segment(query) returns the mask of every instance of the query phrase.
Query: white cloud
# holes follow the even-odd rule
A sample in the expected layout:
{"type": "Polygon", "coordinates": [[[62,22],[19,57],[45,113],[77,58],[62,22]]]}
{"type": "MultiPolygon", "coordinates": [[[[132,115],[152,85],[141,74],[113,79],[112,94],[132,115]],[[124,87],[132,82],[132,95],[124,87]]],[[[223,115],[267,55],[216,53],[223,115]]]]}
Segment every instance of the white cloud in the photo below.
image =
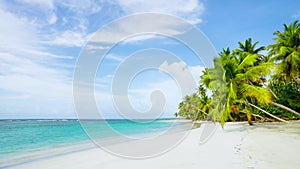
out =
{"type": "Polygon", "coordinates": [[[48,23],[51,24],[55,24],[57,20],[57,16],[54,14],[48,19],[48,23]]]}
{"type": "Polygon", "coordinates": [[[162,92],[165,98],[166,103],[164,112],[163,117],[172,117],[175,112],[177,111],[178,105],[183,97],[188,94],[190,94],[196,91],[196,87],[191,83],[185,83],[191,80],[195,80],[195,83],[198,83],[199,78],[202,73],[203,67],[197,66],[188,66],[182,62],[175,62],[171,64],[165,62],[160,65],[160,69],[165,71],[169,73],[172,78],[168,78],[163,80],[152,79],[146,82],[142,85],[137,88],[129,89],[129,98],[130,102],[135,109],[140,112],[144,112],[149,111],[152,105],[150,99],[151,93],[158,90],[162,92]],[[182,89],[184,88],[189,88],[189,90],[182,89]]]}
{"type": "Polygon", "coordinates": [[[23,52],[23,55],[27,55],[40,57],[42,59],[46,59],[47,57],[59,59],[71,59],[75,58],[73,56],[59,55],[43,51],[40,49],[41,50],[37,49],[31,49],[33,50],[27,49],[20,49],[19,52],[23,52]]]}
{"type": "Polygon", "coordinates": [[[130,38],[124,40],[124,41],[121,42],[124,44],[133,44],[137,43],[141,41],[144,41],[150,39],[154,39],[154,38],[158,40],[162,37],[157,36],[153,34],[146,34],[144,35],[139,35],[131,37],[128,37],[130,38]]]}
{"type": "Polygon", "coordinates": [[[8,99],[1,102],[0,106],[1,108],[1,118],[10,117],[31,117],[24,115],[28,112],[34,111],[35,104],[40,105],[40,117],[52,112],[63,112],[63,117],[65,109],[72,110],[72,89],[70,76],[72,73],[65,70],[58,59],[71,59],[74,57],[68,56],[63,56],[55,54],[43,45],[40,42],[44,39],[40,33],[43,26],[36,23],[33,18],[30,19],[25,16],[20,16],[4,10],[0,8],[0,20],[7,21],[6,23],[0,25],[0,37],[3,41],[0,41],[0,60],[1,64],[0,75],[0,90],[6,93],[5,97],[8,99]],[[14,107],[18,107],[18,111],[15,111],[14,107]],[[7,114],[7,116],[2,116],[3,112],[7,114]]]}
{"type": "MultiPolygon", "coordinates": [[[[55,4],[54,0],[17,0],[16,3],[25,7],[26,9],[25,11],[29,9],[34,9],[39,12],[40,15],[33,20],[31,21],[35,24],[37,24],[37,26],[41,26],[41,24],[47,25],[49,24],[51,25],[56,23],[57,19],[57,17],[55,13],[55,4]]],[[[31,19],[31,17],[26,16],[28,15],[23,15],[23,17],[29,17],[26,19],[31,19]]]]}
{"type": "Polygon", "coordinates": [[[10,54],[4,53],[0,53],[1,70],[0,71],[1,76],[0,77],[1,84],[0,85],[0,89],[12,92],[13,93],[20,93],[21,96],[25,95],[29,95],[34,97],[38,97],[42,99],[49,99],[54,98],[58,101],[66,98],[70,99],[72,91],[70,78],[68,78],[69,72],[58,69],[54,69],[46,67],[33,61],[29,59],[15,56],[10,54]]]}
{"type": "Polygon", "coordinates": [[[53,0],[16,0],[20,3],[27,4],[37,7],[41,7],[45,9],[48,9],[53,10],[54,8],[54,4],[53,0]]]}
{"type": "MultiPolygon", "coordinates": [[[[16,117],[21,116],[24,110],[37,112],[37,116],[49,113],[60,117],[72,110],[72,83],[71,85],[72,72],[64,69],[62,65],[75,57],[73,56],[55,54],[55,47],[81,47],[91,35],[90,23],[87,17],[92,14],[99,13],[103,8],[102,1],[77,1],[69,0],[65,1],[47,0],[18,0],[13,3],[8,3],[0,2],[0,21],[8,21],[0,25],[0,59],[0,89],[8,93],[4,96],[11,101],[0,98],[4,101],[0,105],[2,111],[13,112],[15,107],[19,111],[16,117]],[[13,11],[8,4],[15,4],[21,6],[26,10],[19,13],[13,11]],[[57,13],[59,5],[71,14],[62,16],[62,13],[57,13]],[[39,11],[39,16],[33,13],[39,11]],[[29,12],[31,9],[37,11],[29,12]]],[[[201,15],[204,9],[202,3],[194,0],[182,1],[184,0],[176,0],[171,2],[159,1],[134,1],[129,2],[121,1],[116,4],[120,6],[125,14],[130,14],[138,12],[158,12],[175,15],[183,18],[193,23],[201,23],[201,15]]],[[[175,35],[181,34],[183,29],[178,29],[180,25],[164,18],[149,20],[146,18],[140,19],[136,18],[130,22],[123,22],[116,25],[115,29],[107,29],[104,35],[93,40],[97,42],[110,43],[114,42],[125,35],[132,34],[144,29],[162,32],[168,32],[168,34],[175,35]]],[[[175,88],[169,86],[175,82],[168,81],[163,82],[158,82],[149,86],[149,89],[161,89],[167,92],[170,99],[180,98],[176,96],[175,88]]],[[[180,63],[176,65],[166,63],[161,67],[172,72],[180,79],[184,80],[184,76],[175,71],[188,71],[180,63]]],[[[152,35],[146,36],[139,36],[128,40],[128,42],[136,42],[155,37],[152,35]]],[[[107,96],[107,92],[98,90],[95,94],[105,101],[107,96]]],[[[98,46],[86,46],[90,49],[107,49],[108,44],[98,46]]],[[[122,57],[115,55],[108,55],[107,58],[115,61],[121,61],[122,57]]],[[[198,70],[198,66],[191,69],[192,74],[198,70]]],[[[142,95],[136,98],[144,99],[144,91],[140,91],[142,95]]],[[[102,88],[106,88],[100,85],[95,87],[102,88]]],[[[113,77],[106,77],[107,80],[113,77]]],[[[148,90],[148,87],[141,90],[148,90]]],[[[177,102],[172,104],[176,106],[177,102]]]]}
{"type": "MultiPolygon", "coordinates": [[[[128,97],[132,107],[139,112],[145,112],[149,111],[152,105],[150,99],[151,93],[158,90],[162,92],[165,98],[166,102],[165,112],[163,116],[168,117],[172,116],[177,110],[178,105],[182,98],[183,97],[189,94],[191,94],[197,91],[197,85],[203,70],[204,70],[204,67],[198,66],[188,66],[183,61],[170,63],[164,62],[159,66],[159,70],[169,75],[159,76],[162,74],[153,74],[154,72],[147,74],[140,74],[136,80],[132,80],[129,87],[128,92],[128,97]]],[[[111,74],[110,76],[101,78],[96,80],[97,87],[96,88],[97,95],[96,96],[97,102],[100,108],[105,109],[111,115],[117,116],[118,113],[115,110],[115,106],[110,98],[112,98],[111,87],[111,83],[112,79],[111,74]]],[[[117,95],[114,97],[121,99],[127,99],[127,95],[122,97],[117,95]]],[[[117,56],[112,55],[109,57],[117,57],[117,61],[122,59],[117,56]]],[[[127,112],[126,108],[121,105],[122,111],[127,112]]]]}
{"type": "MultiPolygon", "coordinates": [[[[36,24],[32,24],[32,22],[26,18],[16,16],[11,13],[4,11],[0,9],[0,20],[10,20],[5,24],[0,24],[0,38],[3,39],[0,43],[0,51],[11,52],[9,53],[14,53],[23,57],[32,57],[36,56],[41,57],[48,57],[64,59],[69,59],[74,57],[68,56],[64,56],[58,55],[45,51],[46,50],[41,41],[41,35],[38,34],[39,30],[38,26],[36,24]]],[[[81,39],[82,39],[81,35],[68,36],[66,33],[66,42],[68,39],[68,43],[72,43],[78,46],[80,42],[83,43],[81,39]]],[[[62,43],[63,40],[58,38],[57,41],[62,43]]]]}
{"type": "Polygon", "coordinates": [[[72,97],[72,91],[71,78],[69,78],[70,72],[62,70],[57,67],[55,69],[39,64],[35,61],[24,57],[20,57],[5,53],[0,53],[0,60],[1,64],[0,75],[0,90],[5,93],[5,99],[2,99],[0,106],[1,107],[0,114],[1,114],[0,118],[23,118],[60,117],[74,117],[74,114],[68,114],[73,112],[72,97]],[[38,105],[39,109],[35,109],[38,105]]]}
{"type": "MultiPolygon", "coordinates": [[[[107,47],[107,44],[115,43],[124,40],[123,43],[132,43],[139,42],[144,40],[156,38],[155,33],[160,33],[170,35],[172,36],[182,34],[187,29],[182,26],[183,24],[173,20],[168,17],[159,16],[159,18],[149,17],[146,16],[142,18],[138,16],[133,16],[129,18],[131,19],[126,19],[121,22],[120,21],[111,23],[109,27],[104,27],[101,34],[97,33],[89,40],[92,42],[99,42],[104,44],[98,45],[100,49],[107,47]],[[135,33],[139,33],[142,32],[150,32],[150,34],[144,34],[140,35],[135,33]],[[131,36],[136,35],[138,36],[131,36]]],[[[196,24],[201,22],[201,16],[204,10],[204,6],[200,1],[196,0],[174,0],[166,1],[156,0],[152,1],[138,0],[124,1],[120,0],[116,0],[114,5],[118,5],[126,14],[131,14],[140,13],[151,12],[174,15],[181,18],[185,19],[191,23],[196,24]]],[[[89,7],[90,2],[88,2],[84,7],[89,7]]]]}
{"type": "MultiPolygon", "coordinates": [[[[7,25],[4,30],[11,30],[10,28],[18,29],[18,31],[11,31],[21,33],[23,29],[26,35],[29,33],[28,28],[32,32],[34,36],[24,37],[18,39],[31,40],[29,41],[37,40],[37,44],[41,42],[42,45],[61,45],[69,47],[81,47],[86,41],[89,37],[89,32],[87,32],[89,24],[88,16],[92,14],[99,13],[102,8],[102,1],[87,0],[77,1],[69,0],[65,1],[47,0],[17,0],[16,5],[12,7],[12,3],[0,3],[0,9],[2,13],[0,13],[0,20],[9,20],[8,24],[2,24],[1,26],[7,25]],[[57,12],[60,10],[64,10],[68,11],[68,15],[65,15],[61,18],[62,13],[57,12]],[[17,8],[22,8],[26,9],[19,13],[11,9],[17,8]],[[34,14],[34,12],[39,13],[39,15],[34,14]],[[58,7],[64,9],[57,9],[58,7]],[[6,15],[1,14],[5,12],[6,15]],[[13,24],[19,24],[17,25],[11,25],[13,24]],[[4,17],[2,19],[1,15],[4,17]]],[[[15,37],[21,37],[17,33],[15,37]]]]}
{"type": "Polygon", "coordinates": [[[100,11],[101,11],[102,7],[101,4],[102,6],[103,1],[87,0],[75,0],[77,1],[71,0],[65,0],[63,1],[58,1],[57,3],[67,8],[78,15],[84,16],[96,13],[100,11]]]}
{"type": "Polygon", "coordinates": [[[191,67],[187,66],[184,62],[175,62],[170,64],[166,62],[164,62],[164,63],[160,65],[159,69],[168,73],[176,80],[178,84],[181,88],[183,96],[188,95],[194,92],[197,86],[198,81],[203,69],[205,69],[199,66],[195,66],[191,67]]]}
{"type": "Polygon", "coordinates": [[[67,75],[67,72],[57,69],[52,69],[44,66],[35,62],[31,59],[30,59],[23,57],[18,57],[14,55],[7,53],[0,53],[0,61],[2,65],[1,69],[0,70],[0,74],[4,75],[8,75],[8,74],[12,75],[16,74],[30,76],[30,77],[49,78],[54,78],[63,77],[67,75]]]}
{"type": "Polygon", "coordinates": [[[152,1],[146,0],[131,0],[129,1],[117,0],[123,10],[128,14],[136,13],[153,12],[168,14],[175,15],[179,17],[181,17],[189,21],[194,24],[196,23],[200,23],[202,21],[200,17],[204,11],[204,6],[200,1],[196,0],[150,0],[152,1]]]}
{"type": "Polygon", "coordinates": [[[82,47],[86,42],[89,37],[90,36],[85,33],[76,32],[68,30],[63,32],[62,33],[54,38],[54,39],[47,42],[45,42],[45,44],[56,45],[67,46],[71,47],[73,46],[78,47],[82,47]]]}
{"type": "Polygon", "coordinates": [[[0,100],[13,100],[22,99],[20,100],[24,99],[28,99],[31,98],[31,95],[25,94],[22,95],[12,96],[3,95],[5,96],[0,96],[0,100]]]}
{"type": "Polygon", "coordinates": [[[65,101],[66,99],[70,100],[72,91],[71,84],[68,84],[59,80],[47,77],[43,78],[30,76],[26,75],[10,75],[6,76],[0,76],[0,80],[2,83],[0,84],[0,88],[5,90],[12,91],[19,93],[30,95],[36,98],[39,98],[43,100],[49,100],[53,99],[59,102],[60,101],[65,101]]]}
{"type": "MultiPolygon", "coordinates": [[[[130,43],[155,38],[155,33],[167,34],[172,36],[182,34],[186,29],[181,22],[176,21],[165,16],[162,15],[158,18],[160,19],[149,16],[145,16],[142,18],[138,16],[131,16],[130,19],[125,19],[121,21],[113,22],[110,27],[106,27],[102,29],[102,33],[98,33],[93,36],[89,41],[103,43],[103,47],[107,43],[115,43],[121,40],[125,40],[124,43],[130,43]],[[140,35],[140,32],[148,32],[151,34],[144,34],[140,35]],[[131,36],[136,35],[138,36],[131,36]]],[[[150,1],[140,0],[134,0],[128,1],[116,0],[117,3],[126,14],[134,14],[139,13],[152,12],[173,15],[185,19],[191,23],[196,24],[201,22],[201,16],[204,11],[204,5],[200,1],[196,0],[169,0],[165,1],[157,0],[150,1]]]]}
{"type": "Polygon", "coordinates": [[[193,77],[196,83],[197,82],[198,83],[200,79],[200,77],[203,73],[203,72],[205,69],[205,67],[197,66],[190,66],[188,67],[193,76],[193,77]]]}
{"type": "Polygon", "coordinates": [[[48,68],[43,65],[40,65],[28,59],[0,54],[0,62],[2,63],[0,73],[0,90],[6,92],[5,97],[6,99],[1,102],[0,118],[28,118],[35,117],[33,118],[50,117],[74,117],[74,114],[68,114],[73,112],[72,95],[72,89],[71,80],[68,76],[69,72],[65,72],[61,70],[48,68]],[[40,107],[39,109],[35,109],[36,106],[40,107]]]}
{"type": "Polygon", "coordinates": [[[2,10],[0,8],[0,20],[4,21],[8,21],[4,24],[0,24],[0,38],[2,39],[0,42],[0,50],[12,50],[27,49],[31,49],[33,45],[34,46],[37,45],[38,38],[35,33],[36,32],[36,28],[32,25],[29,22],[26,18],[21,18],[17,17],[10,13],[2,10]]]}
{"type": "Polygon", "coordinates": [[[120,61],[124,60],[124,57],[114,54],[108,54],[108,56],[107,54],[105,58],[108,59],[118,62],[122,62],[120,61]]]}
{"type": "Polygon", "coordinates": [[[104,50],[110,48],[107,46],[105,46],[93,44],[87,44],[85,47],[86,50],[93,51],[100,50],[104,50]]]}
{"type": "Polygon", "coordinates": [[[160,19],[153,15],[147,15],[140,16],[142,15],[134,15],[130,17],[120,21],[116,22],[112,22],[109,27],[105,27],[99,32],[94,35],[90,40],[90,42],[94,42],[103,43],[103,45],[108,45],[106,44],[115,43],[124,40],[128,39],[130,41],[133,37],[133,41],[142,39],[153,38],[155,34],[178,35],[184,33],[189,25],[184,24],[180,21],[174,19],[164,15],[159,15],[160,19]],[[139,24],[137,27],[137,22],[139,24]]]}
{"type": "MultiPolygon", "coordinates": [[[[166,79],[163,81],[159,81],[147,83],[143,86],[141,88],[133,89],[129,89],[129,100],[133,108],[140,112],[144,112],[149,111],[152,105],[151,100],[151,96],[152,92],[156,91],[160,91],[163,95],[165,100],[164,114],[163,115],[164,117],[168,117],[173,116],[173,115],[177,110],[178,103],[179,103],[182,97],[180,90],[180,89],[177,84],[173,79],[166,79]]],[[[162,100],[164,98],[160,98],[162,102],[162,100]]]]}
{"type": "MultiPolygon", "coordinates": [[[[202,72],[204,68],[200,66],[188,66],[182,62],[175,62],[170,64],[164,61],[159,68],[172,77],[167,78],[164,74],[163,78],[160,77],[161,74],[151,74],[150,79],[148,74],[143,78],[144,74],[139,75],[143,77],[137,81],[132,81],[133,85],[131,84],[128,90],[128,98],[131,105],[135,110],[142,113],[149,111],[152,105],[150,98],[152,91],[161,91],[164,96],[166,102],[163,117],[172,117],[177,110],[178,105],[181,100],[185,95],[193,93],[197,90],[196,85],[202,72]],[[193,81],[195,85],[192,84],[187,81],[193,81]]],[[[107,89],[111,87],[110,83],[112,79],[103,78],[101,79],[97,79],[97,84],[107,85],[104,88],[98,87],[96,91],[96,97],[98,105],[102,110],[106,112],[110,112],[109,115],[115,117],[119,116],[115,110],[115,106],[112,101],[112,93],[107,89]]],[[[127,95],[123,98],[119,98],[120,99],[127,99],[127,95]]],[[[122,109],[125,113],[128,110],[122,109]]],[[[119,108],[124,108],[121,104],[119,108]]],[[[117,94],[115,97],[118,99],[117,94]]]]}

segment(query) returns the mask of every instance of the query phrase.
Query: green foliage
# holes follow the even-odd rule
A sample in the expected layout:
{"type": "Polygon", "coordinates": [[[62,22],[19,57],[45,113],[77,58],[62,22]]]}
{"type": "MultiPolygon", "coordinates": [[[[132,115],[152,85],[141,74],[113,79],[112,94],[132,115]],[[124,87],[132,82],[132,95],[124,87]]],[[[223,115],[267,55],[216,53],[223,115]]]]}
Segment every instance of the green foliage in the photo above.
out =
{"type": "MultiPolygon", "coordinates": [[[[274,102],[281,104],[290,108],[298,112],[300,112],[300,93],[297,86],[293,83],[289,83],[285,84],[281,81],[271,81],[269,85],[270,89],[273,91],[276,96],[276,98],[274,98],[274,102]]],[[[300,118],[300,117],[283,109],[277,107],[273,105],[261,105],[261,107],[275,115],[283,119],[290,120],[295,120],[300,118]]]]}
{"type": "MultiPolygon", "coordinates": [[[[214,120],[219,120],[223,126],[227,120],[234,120],[232,113],[238,114],[242,111],[247,113],[251,109],[247,103],[250,102],[256,102],[266,104],[270,102],[272,98],[270,91],[262,87],[263,82],[262,78],[270,73],[272,66],[270,63],[262,63],[261,59],[263,55],[256,53],[264,49],[264,47],[255,48],[258,43],[251,44],[251,39],[248,39],[243,43],[239,41],[240,49],[235,49],[231,52],[228,48],[223,50],[219,55],[221,57],[214,59],[214,68],[207,69],[207,73],[201,77],[209,89],[213,91],[212,100],[212,110],[210,113],[214,120]],[[233,112],[233,106],[235,109],[233,112]]],[[[248,115],[249,123],[251,123],[251,116],[248,115]]]]}
{"type": "Polygon", "coordinates": [[[274,32],[274,35],[276,35],[275,41],[276,43],[268,46],[269,54],[270,55],[272,60],[277,63],[276,73],[274,77],[274,78],[279,79],[285,82],[293,82],[299,84],[300,74],[300,25],[297,20],[289,25],[284,24],[284,31],[282,32],[278,31],[274,32]]]}
{"type": "Polygon", "coordinates": [[[179,111],[176,115],[195,120],[199,119],[210,118],[216,121],[220,121],[223,126],[226,121],[248,120],[249,124],[252,124],[252,117],[253,113],[259,115],[260,119],[267,116],[265,114],[253,108],[256,105],[261,108],[272,114],[284,119],[299,119],[299,116],[291,113],[286,110],[270,104],[274,102],[285,106],[300,112],[300,24],[296,21],[289,25],[284,24],[284,32],[277,31],[273,34],[277,36],[275,39],[275,43],[267,47],[268,57],[259,53],[266,48],[262,46],[257,48],[258,42],[252,43],[251,37],[244,42],[238,42],[239,48],[232,50],[228,48],[219,53],[219,57],[214,59],[214,67],[204,69],[201,79],[198,93],[185,97],[183,101],[179,104],[179,111]],[[212,95],[208,98],[206,89],[210,90],[212,95]],[[265,85],[267,77],[270,78],[268,86],[265,85]]]}
{"type": "Polygon", "coordinates": [[[175,116],[179,116],[184,117],[188,119],[195,120],[206,119],[210,108],[211,100],[207,95],[206,93],[206,89],[202,86],[204,85],[200,85],[197,93],[195,93],[191,95],[185,96],[182,102],[179,104],[177,113],[175,113],[175,116]]]}

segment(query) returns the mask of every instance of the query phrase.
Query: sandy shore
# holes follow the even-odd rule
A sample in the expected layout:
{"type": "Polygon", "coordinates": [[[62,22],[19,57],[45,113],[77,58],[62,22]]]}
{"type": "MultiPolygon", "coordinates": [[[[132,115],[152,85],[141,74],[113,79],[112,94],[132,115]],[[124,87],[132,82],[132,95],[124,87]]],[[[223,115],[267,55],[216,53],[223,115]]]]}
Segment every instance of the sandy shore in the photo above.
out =
{"type": "Polygon", "coordinates": [[[152,169],[157,168],[162,169],[166,168],[179,169],[190,169],[195,168],[200,169],[238,168],[236,169],[247,168],[259,168],[266,169],[270,168],[274,169],[279,168],[299,168],[300,164],[300,122],[293,122],[288,124],[278,123],[271,123],[257,124],[254,126],[249,126],[245,123],[227,123],[224,130],[219,126],[213,136],[204,144],[199,144],[201,134],[203,130],[203,126],[200,128],[192,130],[184,141],[170,151],[154,158],[139,160],[126,159],[114,156],[96,147],[84,150],[37,160],[11,167],[12,168],[42,168],[46,169],[61,168],[65,169],[68,168],[78,169],[85,168],[91,169],[95,168],[110,169],[128,168],[135,169],[152,169]]]}

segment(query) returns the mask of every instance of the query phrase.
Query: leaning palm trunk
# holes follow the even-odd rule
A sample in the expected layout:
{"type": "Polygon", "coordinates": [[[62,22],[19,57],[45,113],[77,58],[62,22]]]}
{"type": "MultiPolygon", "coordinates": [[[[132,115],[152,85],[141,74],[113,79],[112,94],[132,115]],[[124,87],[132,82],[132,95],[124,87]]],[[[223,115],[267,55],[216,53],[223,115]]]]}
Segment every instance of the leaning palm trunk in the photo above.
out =
{"type": "Polygon", "coordinates": [[[282,122],[287,122],[287,121],[280,118],[262,109],[250,103],[248,103],[249,105],[261,111],[274,118],[282,122]]]}
{"type": "Polygon", "coordinates": [[[269,103],[275,106],[279,107],[292,113],[296,115],[300,116],[300,113],[296,112],[296,111],[289,108],[281,104],[273,102],[271,102],[269,103]]]}
{"type": "Polygon", "coordinates": [[[276,95],[268,86],[264,85],[264,87],[268,89],[275,98],[278,99],[278,97],[276,95]]]}
{"type": "MultiPolygon", "coordinates": [[[[298,112],[287,107],[281,104],[273,102],[271,102],[269,103],[275,106],[279,107],[296,115],[300,116],[300,112],[299,114],[298,112]]],[[[277,98],[276,94],[269,88],[270,87],[264,86],[269,89],[269,90],[275,98],[277,98]]]]}

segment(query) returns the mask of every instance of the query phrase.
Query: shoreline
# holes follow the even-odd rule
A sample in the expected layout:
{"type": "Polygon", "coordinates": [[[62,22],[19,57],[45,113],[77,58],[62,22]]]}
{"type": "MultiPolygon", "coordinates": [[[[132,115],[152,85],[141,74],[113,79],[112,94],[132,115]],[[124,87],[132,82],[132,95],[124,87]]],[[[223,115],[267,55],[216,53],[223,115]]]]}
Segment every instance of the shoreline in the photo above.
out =
{"type": "MultiPolygon", "coordinates": [[[[4,168],[17,166],[33,162],[42,160],[73,153],[73,152],[84,151],[89,149],[98,148],[98,145],[97,145],[87,136],[90,139],[68,143],[53,144],[34,149],[31,150],[19,151],[9,154],[3,154],[2,157],[0,155],[0,168],[4,167],[4,168]]],[[[101,138],[101,143],[107,146],[117,144],[121,144],[128,141],[128,139],[120,137],[107,137],[105,138],[101,138]]],[[[165,131],[157,130],[149,131],[143,133],[139,133],[133,134],[126,136],[129,138],[139,138],[141,139],[154,137],[165,131]]],[[[186,124],[186,120],[182,121],[182,120],[177,121],[173,120],[164,120],[166,119],[158,121],[171,123],[175,122],[184,123],[186,124]]],[[[178,128],[180,132],[181,128],[182,127],[178,126],[174,128],[178,128]]],[[[51,120],[47,119],[46,121],[58,121],[56,120],[51,120]]],[[[17,121],[29,121],[27,120],[14,120],[17,121]]],[[[31,121],[37,121],[35,120],[28,120],[31,121]]],[[[41,120],[44,121],[46,120],[41,120]]],[[[174,131],[177,132],[179,131],[174,131]]]]}
{"type": "Polygon", "coordinates": [[[0,169],[1,167],[6,168],[8,168],[16,166],[41,160],[63,155],[68,154],[79,151],[83,151],[88,149],[95,148],[95,146],[93,143],[85,141],[81,141],[83,142],[78,142],[69,144],[53,145],[46,147],[42,147],[42,148],[30,151],[21,152],[17,152],[12,154],[8,154],[6,158],[1,160],[0,164],[0,169]],[[1,163],[1,162],[5,161],[5,163],[1,163]]]}
{"type": "Polygon", "coordinates": [[[226,123],[223,130],[219,124],[216,131],[206,143],[202,144],[199,143],[199,138],[203,131],[203,126],[190,131],[189,135],[177,146],[168,152],[157,157],[141,160],[134,160],[126,159],[114,156],[95,146],[90,148],[57,155],[20,164],[11,166],[13,168],[86,168],[97,168],[101,167],[110,168],[120,168],[125,166],[132,168],[172,168],[176,169],[187,168],[260,168],[295,168],[300,166],[300,158],[298,154],[300,151],[300,121],[285,123],[269,122],[271,123],[257,123],[253,126],[249,126],[246,122],[238,122],[226,123]]]}

